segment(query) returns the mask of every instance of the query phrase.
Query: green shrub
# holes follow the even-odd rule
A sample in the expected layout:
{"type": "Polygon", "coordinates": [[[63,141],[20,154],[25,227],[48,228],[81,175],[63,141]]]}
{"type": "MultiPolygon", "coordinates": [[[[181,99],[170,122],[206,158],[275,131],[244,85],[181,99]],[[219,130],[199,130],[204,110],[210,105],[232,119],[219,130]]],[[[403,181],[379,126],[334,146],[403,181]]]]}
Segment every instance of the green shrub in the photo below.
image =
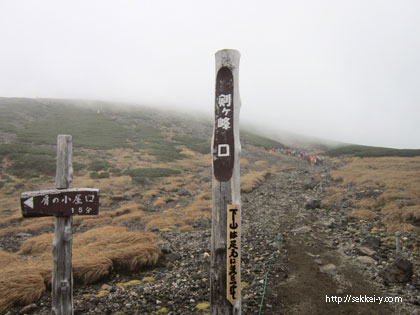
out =
{"type": "Polygon", "coordinates": [[[273,148],[286,148],[283,144],[277,141],[266,138],[246,131],[241,131],[240,134],[240,139],[242,144],[247,144],[260,147],[264,147],[267,151],[273,148]]]}
{"type": "Polygon", "coordinates": [[[107,172],[91,172],[90,174],[90,178],[94,179],[109,178],[110,176],[111,175],[107,172]]]}
{"type": "Polygon", "coordinates": [[[95,160],[91,162],[88,167],[89,170],[98,172],[101,171],[105,171],[111,168],[112,168],[112,166],[108,161],[104,160],[95,160]]]}
{"type": "Polygon", "coordinates": [[[56,170],[56,160],[50,156],[44,155],[35,155],[25,154],[17,157],[13,160],[11,165],[8,169],[13,175],[25,178],[38,177],[41,175],[55,176],[56,170]]]}
{"type": "Polygon", "coordinates": [[[93,110],[80,108],[73,106],[63,106],[51,106],[47,115],[43,118],[25,125],[25,129],[18,132],[18,140],[21,142],[30,143],[55,145],[57,141],[57,134],[67,134],[72,135],[73,147],[83,147],[93,149],[110,149],[118,147],[128,147],[128,141],[131,135],[129,130],[123,126],[116,120],[104,114],[98,114],[93,110]]]}
{"type": "Polygon", "coordinates": [[[211,143],[210,138],[206,139],[199,138],[190,136],[176,136],[172,139],[178,143],[178,144],[186,146],[190,150],[204,154],[209,154],[211,151],[211,143]]]}
{"type": "Polygon", "coordinates": [[[343,155],[347,155],[361,157],[383,157],[388,156],[405,157],[409,157],[420,156],[420,150],[408,149],[398,149],[379,147],[368,146],[358,145],[350,145],[332,149],[328,150],[324,153],[331,157],[335,157],[343,155]]]}

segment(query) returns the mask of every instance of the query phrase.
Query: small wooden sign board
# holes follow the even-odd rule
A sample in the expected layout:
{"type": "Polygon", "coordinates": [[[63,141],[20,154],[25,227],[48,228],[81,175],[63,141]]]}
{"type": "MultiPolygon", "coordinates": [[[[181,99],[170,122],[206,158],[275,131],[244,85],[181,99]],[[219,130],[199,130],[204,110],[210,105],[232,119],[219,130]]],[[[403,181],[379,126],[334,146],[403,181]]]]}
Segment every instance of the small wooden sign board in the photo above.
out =
{"type": "Polygon", "coordinates": [[[228,204],[227,207],[227,270],[226,274],[227,276],[227,285],[226,296],[229,301],[234,306],[239,296],[240,278],[239,280],[240,269],[240,226],[239,217],[240,205],[236,204],[228,204]]]}
{"type": "Polygon", "coordinates": [[[213,163],[214,175],[218,181],[228,181],[232,176],[235,156],[234,137],[234,81],[232,71],[227,67],[223,67],[217,72],[216,85],[216,93],[215,116],[213,152],[213,163]]]}
{"type": "Polygon", "coordinates": [[[97,215],[99,210],[99,189],[81,188],[76,188],[72,189],[60,189],[25,192],[21,193],[21,207],[23,217],[64,216],[83,215],[97,215]]]}

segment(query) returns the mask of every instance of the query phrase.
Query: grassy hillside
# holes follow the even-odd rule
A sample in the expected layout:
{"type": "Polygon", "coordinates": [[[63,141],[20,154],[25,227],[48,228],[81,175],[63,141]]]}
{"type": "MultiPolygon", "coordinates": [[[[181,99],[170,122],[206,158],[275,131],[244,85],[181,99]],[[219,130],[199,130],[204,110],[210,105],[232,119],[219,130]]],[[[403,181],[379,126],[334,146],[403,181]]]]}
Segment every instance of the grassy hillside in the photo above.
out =
{"type": "Polygon", "coordinates": [[[335,157],[345,155],[359,157],[409,157],[420,156],[420,150],[408,149],[395,149],[389,148],[368,146],[358,145],[349,145],[345,146],[327,150],[326,149],[325,154],[331,157],[335,157]]]}
{"type": "MultiPolygon", "coordinates": [[[[124,108],[119,110],[111,104],[100,102],[90,102],[85,104],[79,101],[51,100],[42,100],[7,98],[0,98],[0,140],[0,160],[8,160],[5,171],[13,175],[27,178],[39,175],[53,175],[55,169],[54,165],[56,138],[58,134],[71,134],[73,139],[74,154],[86,154],[85,150],[97,150],[104,151],[117,148],[128,149],[153,157],[158,162],[169,162],[186,158],[181,152],[183,147],[195,152],[206,154],[210,153],[210,144],[212,133],[212,125],[207,121],[192,120],[188,117],[172,117],[158,111],[139,108],[124,108]]],[[[242,143],[267,148],[282,147],[282,144],[248,132],[243,132],[242,143]]],[[[78,163],[75,168],[81,169],[85,166],[78,163]]]]}

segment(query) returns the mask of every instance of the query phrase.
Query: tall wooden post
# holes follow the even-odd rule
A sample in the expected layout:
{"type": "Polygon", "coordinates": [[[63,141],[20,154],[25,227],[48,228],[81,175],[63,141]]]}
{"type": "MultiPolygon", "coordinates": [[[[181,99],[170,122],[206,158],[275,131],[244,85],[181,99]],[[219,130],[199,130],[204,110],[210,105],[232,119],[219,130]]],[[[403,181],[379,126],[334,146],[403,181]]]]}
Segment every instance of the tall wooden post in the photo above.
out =
{"type": "MultiPolygon", "coordinates": [[[[55,234],[52,247],[53,259],[52,292],[52,313],[58,315],[64,315],[73,314],[73,286],[72,263],[72,216],[55,216],[55,234]]],[[[66,189],[71,188],[73,175],[72,160],[72,137],[69,135],[58,135],[57,142],[57,159],[56,178],[55,185],[56,189],[66,189]]]]}
{"type": "Polygon", "coordinates": [[[210,288],[211,314],[241,314],[241,270],[240,266],[241,252],[241,246],[240,235],[241,231],[240,186],[240,156],[241,148],[239,134],[239,116],[241,104],[239,92],[238,77],[240,54],[237,50],[221,50],[216,53],[216,75],[215,114],[214,131],[212,143],[213,171],[213,185],[212,190],[213,196],[212,219],[211,255],[210,278],[210,288]]]}

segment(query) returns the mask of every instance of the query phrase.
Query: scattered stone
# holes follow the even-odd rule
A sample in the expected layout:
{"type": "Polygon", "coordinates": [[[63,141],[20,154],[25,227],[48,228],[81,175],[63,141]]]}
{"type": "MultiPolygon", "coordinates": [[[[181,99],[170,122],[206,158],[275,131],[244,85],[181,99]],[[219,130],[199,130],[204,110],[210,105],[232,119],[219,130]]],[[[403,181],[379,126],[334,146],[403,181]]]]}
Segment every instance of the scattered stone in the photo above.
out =
{"type": "Polygon", "coordinates": [[[211,181],[211,178],[207,176],[202,176],[201,179],[202,182],[206,183],[211,181]]]}
{"type": "Polygon", "coordinates": [[[308,233],[312,231],[311,227],[307,226],[302,226],[304,227],[297,228],[292,230],[291,232],[297,234],[303,234],[308,233]]]}
{"type": "Polygon", "coordinates": [[[320,221],[320,224],[325,227],[330,228],[334,225],[335,221],[334,218],[329,218],[331,219],[325,220],[320,221]]]}
{"type": "Polygon", "coordinates": [[[359,256],[355,259],[358,259],[356,260],[363,264],[369,265],[370,264],[374,264],[376,261],[372,258],[368,256],[359,256]]]}
{"type": "Polygon", "coordinates": [[[182,188],[176,193],[180,196],[191,196],[191,194],[186,188],[182,188]]]}
{"type": "Polygon", "coordinates": [[[169,244],[164,242],[160,243],[159,242],[158,246],[161,250],[162,254],[168,254],[173,252],[169,244]]]}
{"type": "Polygon", "coordinates": [[[30,314],[38,308],[36,304],[32,304],[28,305],[22,308],[19,312],[19,314],[30,314]]]}
{"type": "Polygon", "coordinates": [[[309,200],[306,204],[305,202],[304,208],[308,210],[311,210],[316,209],[321,207],[321,201],[318,199],[313,199],[309,200]]]}
{"type": "Polygon", "coordinates": [[[316,255],[309,252],[307,252],[305,253],[311,257],[316,258],[314,259],[319,259],[320,257],[320,255],[316,255]]]}
{"type": "Polygon", "coordinates": [[[112,290],[112,286],[111,286],[107,284],[103,284],[101,287],[101,290],[110,291],[112,290]]]}
{"type": "Polygon", "coordinates": [[[305,180],[303,186],[304,189],[307,190],[315,188],[317,186],[318,182],[308,179],[310,180],[305,180]]]}
{"type": "Polygon", "coordinates": [[[319,268],[320,272],[323,273],[334,276],[335,275],[337,274],[337,269],[335,265],[333,264],[328,264],[319,268]]]}
{"type": "Polygon", "coordinates": [[[373,250],[369,248],[365,247],[361,247],[357,248],[357,250],[360,255],[372,256],[377,253],[373,250]]]}
{"type": "Polygon", "coordinates": [[[319,265],[323,265],[323,261],[320,259],[315,259],[314,262],[319,265]]]}
{"type": "Polygon", "coordinates": [[[387,266],[384,270],[380,272],[380,276],[384,279],[392,283],[406,283],[410,281],[413,275],[413,267],[412,263],[408,260],[404,258],[399,258],[391,264],[387,266]]]}
{"type": "Polygon", "coordinates": [[[19,237],[23,237],[21,238],[27,237],[31,237],[32,235],[28,233],[19,233],[15,236],[19,237]]]}
{"type": "Polygon", "coordinates": [[[165,255],[165,256],[168,261],[175,261],[181,259],[181,255],[179,253],[173,252],[171,253],[165,255]]]}
{"type": "Polygon", "coordinates": [[[381,244],[381,240],[375,237],[371,236],[367,236],[365,239],[365,242],[364,240],[363,245],[368,247],[374,250],[378,250],[380,248],[381,244]]]}

